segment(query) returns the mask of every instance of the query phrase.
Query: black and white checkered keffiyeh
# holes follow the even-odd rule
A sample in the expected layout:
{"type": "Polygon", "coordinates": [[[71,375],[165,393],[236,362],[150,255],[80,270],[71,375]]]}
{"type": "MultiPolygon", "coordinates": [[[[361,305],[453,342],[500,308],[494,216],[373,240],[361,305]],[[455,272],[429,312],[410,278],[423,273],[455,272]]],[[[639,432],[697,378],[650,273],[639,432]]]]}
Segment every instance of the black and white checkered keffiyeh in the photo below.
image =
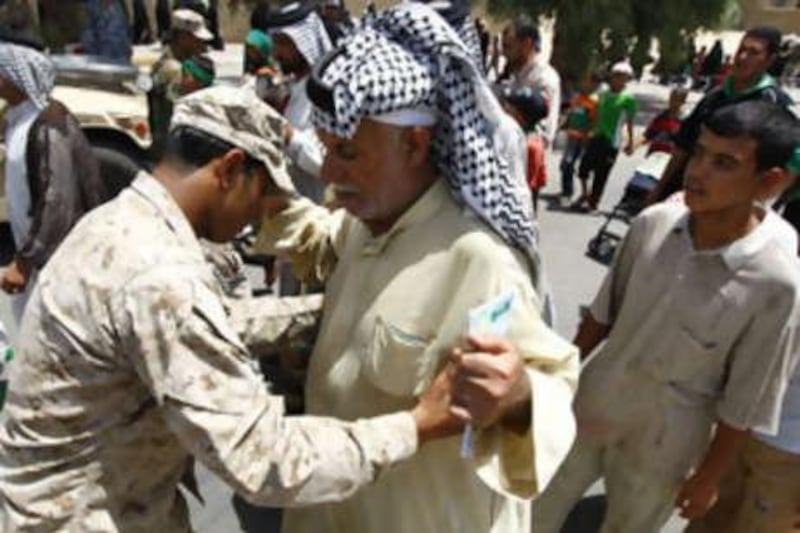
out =
{"type": "MultiPolygon", "coordinates": [[[[329,36],[321,19],[316,13],[312,11],[300,21],[280,27],[275,27],[270,29],[270,33],[274,34],[281,33],[289,37],[295,44],[298,50],[306,60],[310,66],[316,64],[325,54],[331,50],[332,46],[329,36]]],[[[291,4],[283,9],[296,9],[296,4],[291,4]]]]}
{"type": "Polygon", "coordinates": [[[38,109],[42,110],[46,108],[55,83],[55,69],[49,58],[42,53],[32,48],[11,43],[3,42],[0,46],[0,74],[25,93],[38,109]]]}
{"type": "Polygon", "coordinates": [[[530,215],[529,198],[521,194],[494,142],[494,134],[501,122],[502,109],[483,78],[468,49],[449,24],[428,6],[417,3],[403,3],[364,21],[364,26],[341,43],[336,52],[317,69],[313,79],[330,90],[332,109],[325,109],[316,102],[313,119],[316,126],[340,137],[352,138],[362,118],[382,115],[407,109],[434,108],[439,116],[434,139],[434,155],[438,169],[449,181],[451,190],[457,201],[467,206],[510,244],[526,252],[532,262],[535,286],[541,290],[540,264],[535,223],[530,215]]]}
{"type": "Polygon", "coordinates": [[[479,36],[475,22],[470,15],[470,0],[421,0],[421,3],[425,3],[435,10],[454,28],[456,32],[471,52],[475,61],[479,68],[483,69],[484,59],[479,36]]]}

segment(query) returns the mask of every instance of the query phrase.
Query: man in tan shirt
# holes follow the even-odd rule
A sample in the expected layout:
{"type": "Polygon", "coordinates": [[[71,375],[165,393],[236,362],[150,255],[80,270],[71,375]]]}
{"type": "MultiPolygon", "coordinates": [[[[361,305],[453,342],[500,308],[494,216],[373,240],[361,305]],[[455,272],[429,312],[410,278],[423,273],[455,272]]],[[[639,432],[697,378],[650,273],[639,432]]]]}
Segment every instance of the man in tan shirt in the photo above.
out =
{"type": "Polygon", "coordinates": [[[466,48],[442,19],[427,6],[408,2],[386,11],[347,41],[318,68],[308,85],[316,123],[327,152],[322,171],[340,209],[330,212],[305,200],[291,201],[266,219],[260,243],[269,251],[289,255],[300,277],[326,283],[322,327],[311,359],[306,388],[306,405],[309,413],[349,419],[380,415],[412,406],[457,345],[477,353],[456,354],[457,408],[469,410],[476,433],[462,456],[458,437],[442,440],[345,502],[287,511],[283,525],[286,532],[399,533],[477,533],[530,531],[530,499],[542,491],[572,442],[574,425],[571,408],[577,370],[577,350],[551,330],[543,319],[544,298],[534,225],[528,214],[529,199],[521,196],[491,138],[502,112],[466,48]],[[471,310],[505,296],[511,299],[505,335],[523,355],[489,355],[508,346],[479,339],[467,343],[471,310]]]}
{"type": "Polygon", "coordinates": [[[448,379],[443,379],[415,405],[378,417],[345,423],[327,417],[285,417],[283,399],[269,394],[252,358],[251,349],[279,349],[294,341],[316,322],[320,297],[281,300],[228,298],[205,258],[199,238],[225,243],[258,217],[278,191],[293,191],[282,153],[284,120],[249,91],[216,87],[187,96],[177,104],[166,158],[151,175],[143,173],[113,201],[84,216],[44,268],[23,321],[0,433],[0,492],[4,501],[0,529],[5,533],[29,531],[189,532],[188,511],[177,486],[193,456],[246,498],[265,505],[299,505],[345,498],[415,452],[418,444],[438,435],[453,434],[460,426],[448,412],[448,379]]]}

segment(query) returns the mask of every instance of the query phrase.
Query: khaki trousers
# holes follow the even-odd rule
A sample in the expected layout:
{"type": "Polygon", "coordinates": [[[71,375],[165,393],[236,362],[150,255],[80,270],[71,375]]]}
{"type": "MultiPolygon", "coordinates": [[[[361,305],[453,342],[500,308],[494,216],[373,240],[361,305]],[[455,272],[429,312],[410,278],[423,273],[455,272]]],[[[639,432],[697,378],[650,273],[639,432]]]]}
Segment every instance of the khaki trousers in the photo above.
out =
{"type": "Polygon", "coordinates": [[[751,436],[739,457],[735,466],[723,480],[720,487],[720,499],[706,516],[691,523],[686,530],[687,533],[784,533],[794,531],[793,526],[797,518],[800,501],[800,455],[785,452],[766,444],[751,436]]]}

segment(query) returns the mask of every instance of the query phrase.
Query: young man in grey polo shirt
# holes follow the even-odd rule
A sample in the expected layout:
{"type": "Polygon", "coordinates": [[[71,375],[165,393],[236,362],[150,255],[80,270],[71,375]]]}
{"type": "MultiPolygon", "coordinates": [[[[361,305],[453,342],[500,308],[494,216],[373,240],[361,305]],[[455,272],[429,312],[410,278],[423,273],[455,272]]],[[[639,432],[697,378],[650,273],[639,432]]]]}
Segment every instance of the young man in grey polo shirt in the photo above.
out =
{"type": "Polygon", "coordinates": [[[685,203],[666,203],[647,210],[635,220],[574,342],[586,357],[604,340],[608,342],[584,367],[575,404],[579,434],[574,447],[534,509],[534,530],[540,533],[557,532],[570,509],[594,480],[605,478],[608,504],[603,531],[657,532],[677,505],[685,519],[703,516],[716,502],[720,479],[731,466],[750,430],[775,433],[779,422],[781,402],[793,364],[800,305],[800,262],[774,239],[774,213],[758,208],[758,201],[788,176],[783,170],[800,141],[798,120],[775,103],[752,101],[725,107],[708,118],[694,150],[685,174],[685,203]]]}

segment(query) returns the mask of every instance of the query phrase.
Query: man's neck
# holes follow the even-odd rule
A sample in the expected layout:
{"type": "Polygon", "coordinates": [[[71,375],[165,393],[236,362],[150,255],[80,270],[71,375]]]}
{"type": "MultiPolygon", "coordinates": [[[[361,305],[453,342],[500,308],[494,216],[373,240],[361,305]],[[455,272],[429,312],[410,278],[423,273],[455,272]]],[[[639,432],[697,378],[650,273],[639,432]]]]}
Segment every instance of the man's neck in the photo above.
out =
{"type": "Polygon", "coordinates": [[[431,168],[427,173],[428,175],[424,181],[425,185],[419,190],[417,195],[395,215],[378,220],[363,221],[364,225],[368,228],[373,237],[377,237],[391,230],[400,219],[428,192],[438,179],[435,171],[431,168]]]}
{"type": "Polygon", "coordinates": [[[536,58],[536,54],[530,54],[527,58],[514,65],[509,65],[509,72],[515,77],[522,75],[525,71],[530,69],[534,65],[536,58]]]}
{"type": "Polygon", "coordinates": [[[186,175],[186,171],[178,168],[166,162],[160,162],[153,170],[152,174],[168,192],[183,213],[198,238],[204,238],[207,234],[203,221],[207,219],[205,206],[198,201],[203,195],[196,190],[199,185],[191,177],[186,175]]]}
{"type": "Polygon", "coordinates": [[[694,246],[698,250],[707,250],[719,248],[730,244],[746,236],[758,226],[761,221],[758,209],[752,205],[742,205],[715,212],[694,214],[690,215],[690,233],[694,246]]]}
{"type": "Polygon", "coordinates": [[[761,73],[753,77],[747,78],[743,78],[731,77],[733,89],[738,93],[742,92],[758,84],[761,80],[764,77],[765,73],[761,73]]]}

